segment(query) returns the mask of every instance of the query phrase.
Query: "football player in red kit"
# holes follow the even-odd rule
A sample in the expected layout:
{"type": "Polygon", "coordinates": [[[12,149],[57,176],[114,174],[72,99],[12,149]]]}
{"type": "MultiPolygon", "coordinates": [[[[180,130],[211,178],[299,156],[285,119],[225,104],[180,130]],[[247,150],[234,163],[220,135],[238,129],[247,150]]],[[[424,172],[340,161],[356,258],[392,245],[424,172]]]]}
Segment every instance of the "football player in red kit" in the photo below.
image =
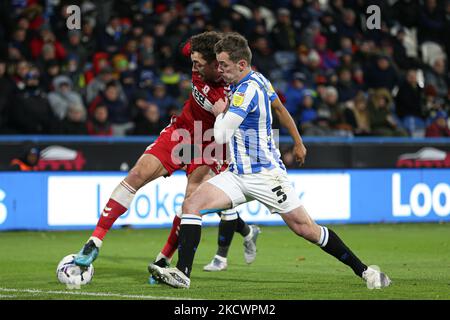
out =
{"type": "MultiPolygon", "coordinates": [[[[211,177],[210,171],[219,172],[222,166],[212,157],[221,157],[210,150],[223,150],[223,146],[214,148],[212,135],[215,118],[210,110],[215,102],[226,97],[226,88],[217,71],[217,64],[213,48],[215,43],[220,40],[220,34],[216,32],[206,32],[192,37],[188,43],[183,49],[184,53],[190,54],[193,64],[192,71],[192,92],[189,98],[184,104],[181,115],[173,117],[169,125],[162,130],[157,140],[148,147],[124,180],[115,188],[102,213],[96,227],[91,236],[75,258],[75,264],[82,266],[89,266],[97,257],[104,238],[116,220],[127,211],[137,191],[146,184],[162,176],[169,176],[176,170],[185,169],[188,179],[185,195],[185,199],[204,181],[211,177]],[[211,134],[208,139],[208,129],[211,134]]],[[[236,212],[230,210],[222,214],[222,224],[229,224],[225,243],[222,243],[223,250],[227,251],[233,234],[235,230],[239,231],[245,238],[244,244],[246,261],[250,262],[254,260],[256,253],[255,241],[260,230],[255,226],[248,227],[238,216],[236,212]]],[[[176,214],[168,240],[155,262],[162,266],[167,266],[178,245],[178,230],[181,219],[176,214]]],[[[220,265],[222,269],[226,268],[226,261],[220,265]]],[[[213,269],[208,271],[218,271],[213,269]]]]}

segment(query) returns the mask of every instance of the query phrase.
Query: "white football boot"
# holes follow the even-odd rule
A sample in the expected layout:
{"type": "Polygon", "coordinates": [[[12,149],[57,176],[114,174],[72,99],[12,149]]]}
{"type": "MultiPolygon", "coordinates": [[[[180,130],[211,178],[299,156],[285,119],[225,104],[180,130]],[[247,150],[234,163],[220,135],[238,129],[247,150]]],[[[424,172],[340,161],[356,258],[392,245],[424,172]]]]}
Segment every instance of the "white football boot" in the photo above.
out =
{"type": "Polygon", "coordinates": [[[380,271],[379,267],[375,265],[370,265],[372,266],[368,266],[367,270],[364,271],[362,275],[363,279],[366,280],[367,288],[371,290],[374,289],[380,289],[386,287],[388,287],[391,283],[391,281],[388,276],[384,273],[380,271]]]}
{"type": "Polygon", "coordinates": [[[223,257],[216,255],[209,264],[205,265],[203,268],[204,271],[214,272],[215,271],[223,271],[227,269],[227,259],[223,257]]]}
{"type": "Polygon", "coordinates": [[[256,247],[256,243],[258,236],[261,232],[260,228],[258,226],[254,225],[250,225],[251,231],[251,235],[250,239],[246,240],[244,240],[244,257],[247,264],[249,264],[253,262],[256,258],[257,249],[256,247]]]}

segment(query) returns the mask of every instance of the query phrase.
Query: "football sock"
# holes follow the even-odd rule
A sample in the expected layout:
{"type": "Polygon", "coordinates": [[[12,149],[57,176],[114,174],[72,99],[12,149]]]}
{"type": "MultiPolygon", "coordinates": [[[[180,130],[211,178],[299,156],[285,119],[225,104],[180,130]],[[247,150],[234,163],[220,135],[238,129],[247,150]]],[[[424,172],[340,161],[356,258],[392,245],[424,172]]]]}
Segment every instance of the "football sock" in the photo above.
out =
{"type": "Polygon", "coordinates": [[[114,223],[121,215],[127,211],[135,195],[136,191],[133,187],[131,187],[124,179],[114,190],[110,198],[102,212],[99,220],[95,229],[92,234],[92,237],[95,237],[103,241],[103,239],[114,223]]]}
{"type": "Polygon", "coordinates": [[[88,243],[90,239],[91,240],[92,240],[97,248],[101,248],[102,244],[103,241],[96,237],[92,236],[88,239],[88,243]]]}
{"type": "Polygon", "coordinates": [[[250,241],[252,239],[253,235],[253,229],[249,227],[249,233],[244,237],[244,241],[250,241]]]}
{"type": "Polygon", "coordinates": [[[229,221],[225,220],[221,220],[219,224],[218,239],[218,246],[217,255],[225,258],[227,257],[229,248],[233,238],[237,223],[237,219],[231,220],[229,221]]]}
{"type": "Polygon", "coordinates": [[[354,272],[354,273],[360,277],[362,277],[362,273],[367,269],[367,266],[360,261],[354,254],[332,230],[327,228],[323,226],[320,226],[321,230],[321,235],[318,244],[324,251],[333,256],[342,262],[350,267],[354,272]]]}
{"type": "Polygon", "coordinates": [[[240,233],[243,237],[245,237],[249,234],[251,230],[245,221],[242,220],[238,214],[238,216],[236,228],[236,232],[240,233]]]}
{"type": "Polygon", "coordinates": [[[188,277],[190,277],[190,275],[195,254],[195,252],[200,242],[201,234],[202,218],[199,216],[191,214],[183,214],[181,219],[179,236],[178,255],[178,261],[176,267],[181,271],[188,277]]]}
{"type": "Polygon", "coordinates": [[[178,243],[178,239],[180,227],[181,218],[177,215],[175,215],[170,233],[166,243],[161,251],[161,252],[164,256],[168,258],[168,262],[171,259],[174,253],[177,249],[178,243]]]}

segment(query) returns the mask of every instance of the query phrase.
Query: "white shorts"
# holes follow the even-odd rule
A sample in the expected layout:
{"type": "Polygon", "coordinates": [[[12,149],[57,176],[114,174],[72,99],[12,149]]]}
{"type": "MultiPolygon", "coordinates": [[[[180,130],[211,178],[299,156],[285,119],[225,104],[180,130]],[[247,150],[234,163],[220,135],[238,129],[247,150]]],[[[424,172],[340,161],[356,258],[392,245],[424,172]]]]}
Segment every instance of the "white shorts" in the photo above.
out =
{"type": "Polygon", "coordinates": [[[229,171],[223,172],[206,181],[223,190],[228,195],[232,202],[232,206],[235,207],[239,205],[253,200],[257,200],[266,206],[273,213],[287,213],[301,206],[300,200],[294,190],[286,172],[278,168],[270,170],[264,169],[261,173],[245,174],[236,174],[229,171]]]}

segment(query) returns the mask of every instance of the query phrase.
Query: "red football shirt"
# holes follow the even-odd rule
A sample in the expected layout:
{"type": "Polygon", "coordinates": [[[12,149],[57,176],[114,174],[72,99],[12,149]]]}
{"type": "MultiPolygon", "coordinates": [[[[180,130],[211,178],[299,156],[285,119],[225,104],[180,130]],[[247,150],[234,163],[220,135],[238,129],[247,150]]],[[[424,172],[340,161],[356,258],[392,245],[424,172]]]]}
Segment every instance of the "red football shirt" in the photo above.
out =
{"type": "Polygon", "coordinates": [[[202,132],[203,132],[214,127],[215,117],[212,112],[212,108],[215,102],[226,97],[228,89],[225,82],[221,81],[214,83],[204,82],[197,72],[192,72],[192,90],[189,98],[184,105],[180,116],[179,117],[180,120],[188,130],[194,129],[194,121],[202,121],[202,132]]]}

